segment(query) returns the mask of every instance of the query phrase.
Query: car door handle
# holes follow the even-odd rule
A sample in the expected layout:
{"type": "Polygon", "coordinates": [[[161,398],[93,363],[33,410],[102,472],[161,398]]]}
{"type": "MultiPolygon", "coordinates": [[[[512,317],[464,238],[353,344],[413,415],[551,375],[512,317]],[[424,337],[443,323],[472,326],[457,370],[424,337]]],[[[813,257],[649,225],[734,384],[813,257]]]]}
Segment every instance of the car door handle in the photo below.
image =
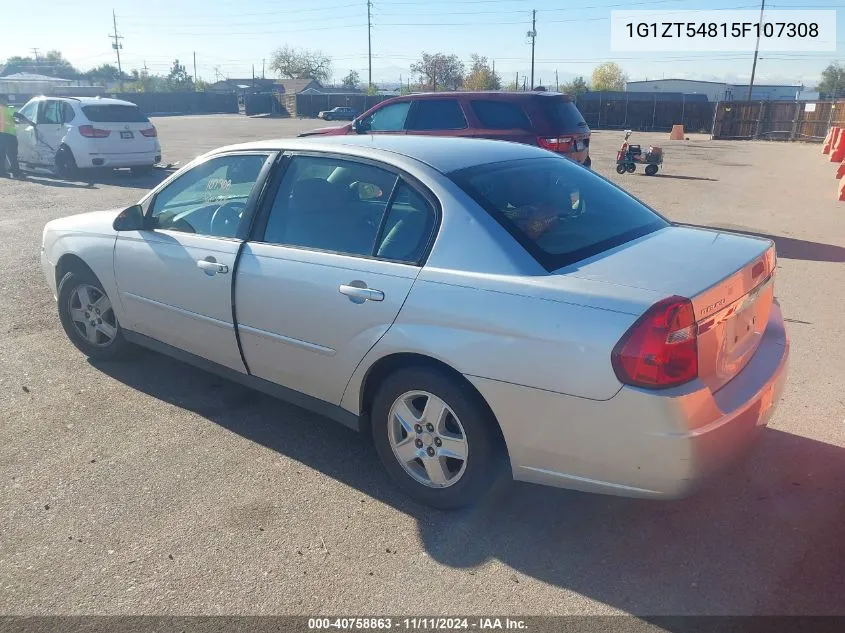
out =
{"type": "Polygon", "coordinates": [[[338,289],[340,293],[345,295],[355,302],[362,303],[365,301],[384,301],[384,292],[380,290],[363,287],[356,285],[340,285],[338,289]]]}
{"type": "Polygon", "coordinates": [[[224,274],[228,273],[229,269],[227,265],[213,261],[207,260],[197,260],[197,267],[206,272],[207,274],[212,275],[219,273],[224,274]]]}

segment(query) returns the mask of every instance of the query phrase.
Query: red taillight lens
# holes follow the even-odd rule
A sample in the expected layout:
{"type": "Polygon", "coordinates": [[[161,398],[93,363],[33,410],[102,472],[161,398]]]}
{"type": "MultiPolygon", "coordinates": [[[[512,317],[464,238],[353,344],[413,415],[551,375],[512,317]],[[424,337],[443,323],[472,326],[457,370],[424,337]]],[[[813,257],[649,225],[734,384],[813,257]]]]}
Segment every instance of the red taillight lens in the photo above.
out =
{"type": "Polygon", "coordinates": [[[157,136],[157,132],[156,128],[153,126],[147,129],[143,129],[139,132],[145,137],[149,137],[148,138],[157,136]]]}
{"type": "Polygon", "coordinates": [[[538,137],[538,145],[545,149],[556,152],[567,152],[572,150],[573,141],[573,137],[538,137]]]}
{"type": "Polygon", "coordinates": [[[611,360],[616,375],[620,381],[626,384],[653,389],[667,388],[687,382],[697,377],[698,371],[697,330],[692,303],[686,298],[674,296],[657,303],[647,310],[628,330],[613,349],[611,360]]]}
{"type": "Polygon", "coordinates": [[[109,130],[100,129],[90,125],[84,125],[79,127],[79,131],[82,136],[88,138],[104,138],[108,137],[112,132],[109,130]]]}

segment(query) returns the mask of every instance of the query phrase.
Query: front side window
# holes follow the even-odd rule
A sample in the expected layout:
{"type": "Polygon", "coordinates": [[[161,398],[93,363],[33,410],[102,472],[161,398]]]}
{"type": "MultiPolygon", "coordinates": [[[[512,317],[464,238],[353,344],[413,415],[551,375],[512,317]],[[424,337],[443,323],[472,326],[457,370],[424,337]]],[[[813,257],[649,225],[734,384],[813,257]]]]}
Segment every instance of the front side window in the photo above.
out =
{"type": "Polygon", "coordinates": [[[463,129],[467,127],[467,123],[459,102],[455,99],[423,99],[416,102],[407,129],[418,131],[463,129]]]}
{"type": "Polygon", "coordinates": [[[405,122],[411,102],[401,102],[388,105],[377,110],[366,119],[365,126],[368,131],[400,131],[404,129],[405,122]]]}
{"type": "Polygon", "coordinates": [[[669,223],[624,191],[591,172],[563,158],[537,158],[474,167],[453,173],[449,176],[498,221],[546,268],[551,271],[604,251],[666,226],[669,223]]]}
{"type": "Polygon", "coordinates": [[[266,154],[224,155],[210,159],[196,166],[163,189],[156,195],[150,212],[152,228],[186,232],[218,237],[234,237],[244,216],[248,201],[267,158],[266,154]]]}
{"type": "Polygon", "coordinates": [[[31,102],[26,105],[20,110],[20,114],[24,117],[31,122],[35,122],[37,115],[38,102],[31,102]]]}

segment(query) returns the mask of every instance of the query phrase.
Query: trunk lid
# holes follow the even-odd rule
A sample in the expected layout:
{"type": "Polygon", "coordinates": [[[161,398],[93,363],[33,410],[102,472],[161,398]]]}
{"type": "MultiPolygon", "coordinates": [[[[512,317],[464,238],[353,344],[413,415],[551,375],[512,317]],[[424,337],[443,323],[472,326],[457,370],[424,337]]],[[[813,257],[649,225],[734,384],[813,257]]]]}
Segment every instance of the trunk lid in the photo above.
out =
{"type": "Polygon", "coordinates": [[[666,297],[676,295],[689,298],[692,302],[697,324],[699,377],[711,390],[716,391],[740,372],[753,356],[760,342],[769,317],[774,291],[773,279],[776,260],[774,244],[768,240],[712,230],[675,226],[671,226],[559,271],[569,276],[657,292],[666,297]]]}
{"type": "Polygon", "coordinates": [[[144,136],[141,130],[148,130],[154,126],[149,120],[137,107],[128,105],[99,104],[82,106],[83,111],[93,127],[111,132],[106,138],[88,138],[100,154],[120,154],[147,153],[155,151],[156,138],[144,136]]]}

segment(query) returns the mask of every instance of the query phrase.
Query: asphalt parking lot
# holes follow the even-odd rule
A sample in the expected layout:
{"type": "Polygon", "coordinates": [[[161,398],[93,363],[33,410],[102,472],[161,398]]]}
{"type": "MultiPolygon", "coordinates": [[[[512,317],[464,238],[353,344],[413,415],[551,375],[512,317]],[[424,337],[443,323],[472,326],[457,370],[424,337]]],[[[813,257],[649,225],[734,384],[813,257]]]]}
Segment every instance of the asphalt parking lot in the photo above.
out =
{"type": "MultiPolygon", "coordinates": [[[[132,204],[157,181],[120,174],[98,182],[65,182],[38,175],[27,182],[0,180],[0,260],[3,312],[0,357],[0,614],[562,614],[845,614],[845,343],[845,203],[835,201],[833,171],[816,145],[710,141],[705,136],[669,143],[667,134],[635,134],[631,141],[663,145],[667,163],[659,176],[615,175],[614,162],[622,132],[595,132],[592,144],[593,167],[676,221],[772,236],[780,252],[777,291],[793,342],[790,378],[782,401],[762,439],[748,459],[693,498],[672,502],[626,500],[519,484],[503,485],[481,506],[455,513],[432,511],[409,502],[391,486],[367,440],[334,423],[150,352],[131,364],[90,363],[66,340],[37,260],[41,229],[50,218],[132,204]]],[[[292,135],[320,122],[231,116],[156,118],[166,161],[183,162],[221,144],[292,135]]]]}

